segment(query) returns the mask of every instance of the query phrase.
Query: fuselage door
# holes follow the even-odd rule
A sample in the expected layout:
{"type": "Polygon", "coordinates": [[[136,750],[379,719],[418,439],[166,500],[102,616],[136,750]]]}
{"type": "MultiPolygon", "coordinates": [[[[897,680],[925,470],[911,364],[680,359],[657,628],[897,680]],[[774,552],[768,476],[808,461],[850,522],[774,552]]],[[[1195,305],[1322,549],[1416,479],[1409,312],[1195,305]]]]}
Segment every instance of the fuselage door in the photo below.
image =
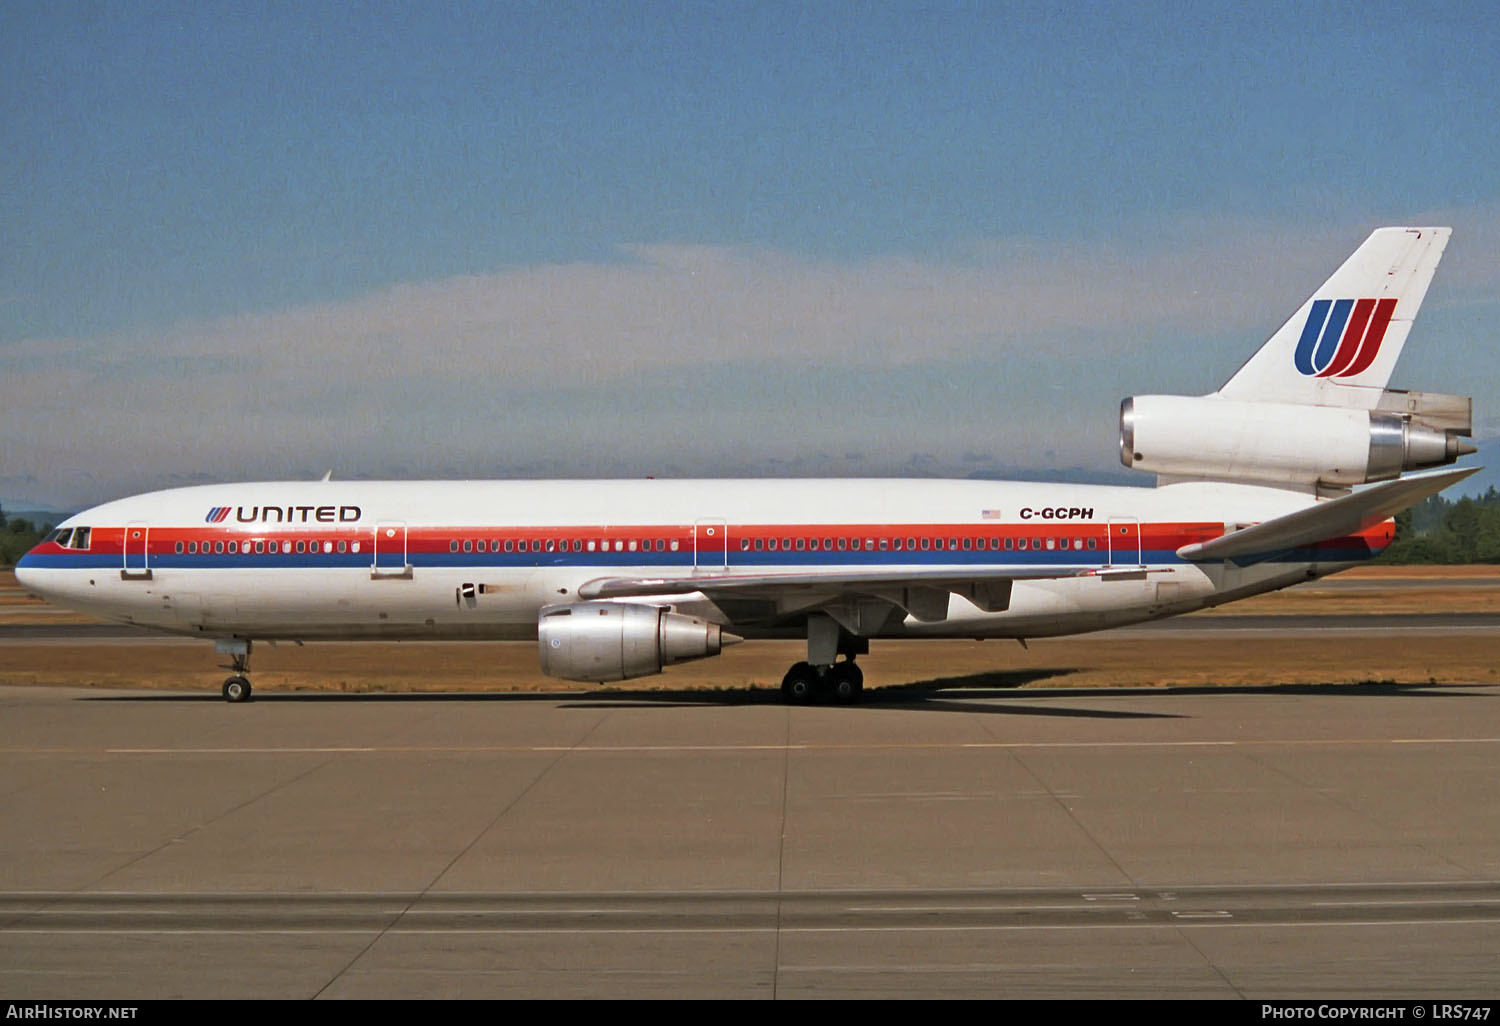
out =
{"type": "Polygon", "coordinates": [[[694,571],[722,571],[727,567],[728,545],[726,521],[719,519],[704,519],[694,522],[694,571]]]}
{"type": "Polygon", "coordinates": [[[375,526],[371,578],[411,578],[413,574],[408,552],[407,525],[403,522],[380,522],[375,526]]]}
{"type": "Polygon", "coordinates": [[[151,579],[148,552],[149,526],[143,522],[131,522],[126,525],[124,532],[122,578],[127,579],[151,579]]]}
{"type": "Polygon", "coordinates": [[[1110,518],[1108,522],[1108,551],[1109,567],[1120,567],[1125,566],[1136,567],[1143,565],[1142,560],[1140,525],[1138,520],[1133,518],[1110,518]]]}

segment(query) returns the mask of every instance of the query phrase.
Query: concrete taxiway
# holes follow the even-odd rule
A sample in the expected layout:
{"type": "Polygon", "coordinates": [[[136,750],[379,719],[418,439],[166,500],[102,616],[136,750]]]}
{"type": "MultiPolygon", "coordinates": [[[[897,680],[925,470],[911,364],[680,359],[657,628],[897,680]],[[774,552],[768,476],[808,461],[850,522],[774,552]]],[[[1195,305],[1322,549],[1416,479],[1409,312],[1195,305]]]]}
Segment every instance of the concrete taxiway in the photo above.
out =
{"type": "Polygon", "coordinates": [[[1304,997],[1494,998],[1500,975],[1500,686],[1355,685],[1260,688],[877,692],[860,708],[782,707],[771,694],[267,695],[240,707],[203,695],[0,686],[0,995],[7,998],[292,997],[1304,997]]]}

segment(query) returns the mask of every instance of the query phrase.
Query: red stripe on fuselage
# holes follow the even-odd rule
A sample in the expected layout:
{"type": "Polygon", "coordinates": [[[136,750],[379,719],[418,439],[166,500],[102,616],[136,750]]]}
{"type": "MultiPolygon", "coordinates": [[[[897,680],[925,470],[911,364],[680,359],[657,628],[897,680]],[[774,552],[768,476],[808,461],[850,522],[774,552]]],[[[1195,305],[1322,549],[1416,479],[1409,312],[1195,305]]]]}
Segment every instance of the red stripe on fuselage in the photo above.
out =
{"type": "MultiPolygon", "coordinates": [[[[1112,525],[1098,522],[1036,522],[1017,524],[986,522],[982,524],[824,524],[726,525],[722,533],[698,539],[697,552],[708,553],[739,552],[742,539],[750,541],[750,552],[852,552],[951,551],[1004,553],[1022,551],[1054,551],[1072,551],[1102,560],[1107,556],[1111,539],[1118,556],[1139,547],[1144,552],[1174,551],[1185,545],[1210,540],[1223,534],[1222,522],[1170,522],[1142,524],[1123,535],[1108,537],[1112,525]],[[1075,539],[1087,544],[1091,538],[1097,547],[1077,549],[1075,539]],[[1013,548],[1003,548],[1008,538],[1013,548]],[[989,547],[994,538],[1000,547],[989,547]]],[[[541,543],[538,555],[550,554],[545,544],[553,542],[552,555],[576,551],[585,555],[592,540],[598,553],[605,542],[611,554],[633,552],[675,552],[690,556],[695,547],[692,525],[620,527],[497,527],[476,525],[465,527],[425,527],[408,529],[407,552],[452,555],[451,543],[467,541],[485,546],[471,555],[504,555],[504,542],[512,542],[511,555],[532,554],[531,542],[541,543]],[[493,541],[502,543],[499,554],[490,550],[493,541]]],[[[148,532],[146,556],[177,555],[177,543],[213,546],[215,542],[237,541],[243,555],[247,544],[282,542],[360,543],[360,555],[373,553],[373,527],[263,531],[195,526],[187,528],[153,527],[148,532]]],[[[124,556],[124,528],[94,527],[88,550],[66,549],[48,540],[32,550],[39,554],[124,556]]],[[[1359,533],[1321,542],[1320,546],[1345,547],[1362,542],[1377,550],[1389,544],[1392,527],[1390,520],[1359,533]]]]}

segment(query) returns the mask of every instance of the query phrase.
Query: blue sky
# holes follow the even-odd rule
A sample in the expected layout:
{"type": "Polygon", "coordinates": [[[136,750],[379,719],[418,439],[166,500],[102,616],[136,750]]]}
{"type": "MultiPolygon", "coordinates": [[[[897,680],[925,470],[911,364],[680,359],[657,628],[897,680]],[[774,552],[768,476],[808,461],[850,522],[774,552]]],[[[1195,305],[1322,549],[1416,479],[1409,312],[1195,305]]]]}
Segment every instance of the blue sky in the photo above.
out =
{"type": "Polygon", "coordinates": [[[1214,389],[1376,225],[1453,223],[1455,238],[1393,384],[1474,394],[1483,430],[1500,436],[1490,338],[1500,304],[1499,12],[1479,4],[806,4],[36,4],[11,1],[0,8],[0,497],[70,505],[179,481],[307,474],[449,476],[683,473],[969,473],[1056,466],[1109,471],[1117,400],[1131,391],[1214,389]]]}

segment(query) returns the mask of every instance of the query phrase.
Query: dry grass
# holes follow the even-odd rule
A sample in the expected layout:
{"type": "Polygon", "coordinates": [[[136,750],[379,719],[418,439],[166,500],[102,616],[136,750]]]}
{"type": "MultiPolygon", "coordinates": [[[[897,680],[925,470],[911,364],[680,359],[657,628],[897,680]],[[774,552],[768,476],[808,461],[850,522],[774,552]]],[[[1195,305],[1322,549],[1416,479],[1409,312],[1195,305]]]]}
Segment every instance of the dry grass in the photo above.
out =
{"type": "MultiPolygon", "coordinates": [[[[1447,634],[1276,637],[1273,645],[1221,635],[1151,638],[1109,633],[1033,641],[1028,649],[1005,641],[875,642],[863,663],[869,688],[902,684],[983,687],[1053,686],[1094,687],[1348,683],[1375,681],[1456,683],[1500,680],[1500,638],[1480,631],[1447,634]]],[[[538,672],[535,644],[339,643],[256,647],[254,660],[256,689],[401,692],[576,691],[585,686],[545,678],[538,672]]],[[[223,678],[222,660],[206,642],[162,640],[68,644],[0,643],[0,682],[213,690],[223,678]]],[[[1265,614],[1376,612],[1493,612],[1500,595],[1500,568],[1372,568],[1351,572],[1355,577],[1396,582],[1433,579],[1433,588],[1381,588],[1316,595],[1317,585],[1246,601],[1227,608],[1265,614]],[[1443,588],[1437,578],[1493,578],[1497,588],[1443,588]]],[[[763,642],[736,646],[718,658],[673,668],[665,674],[600,689],[614,691],[775,688],[786,667],[803,656],[805,646],[796,642],[763,642]]],[[[27,622],[37,623],[39,611],[10,581],[0,577],[0,600],[27,622]]]]}

